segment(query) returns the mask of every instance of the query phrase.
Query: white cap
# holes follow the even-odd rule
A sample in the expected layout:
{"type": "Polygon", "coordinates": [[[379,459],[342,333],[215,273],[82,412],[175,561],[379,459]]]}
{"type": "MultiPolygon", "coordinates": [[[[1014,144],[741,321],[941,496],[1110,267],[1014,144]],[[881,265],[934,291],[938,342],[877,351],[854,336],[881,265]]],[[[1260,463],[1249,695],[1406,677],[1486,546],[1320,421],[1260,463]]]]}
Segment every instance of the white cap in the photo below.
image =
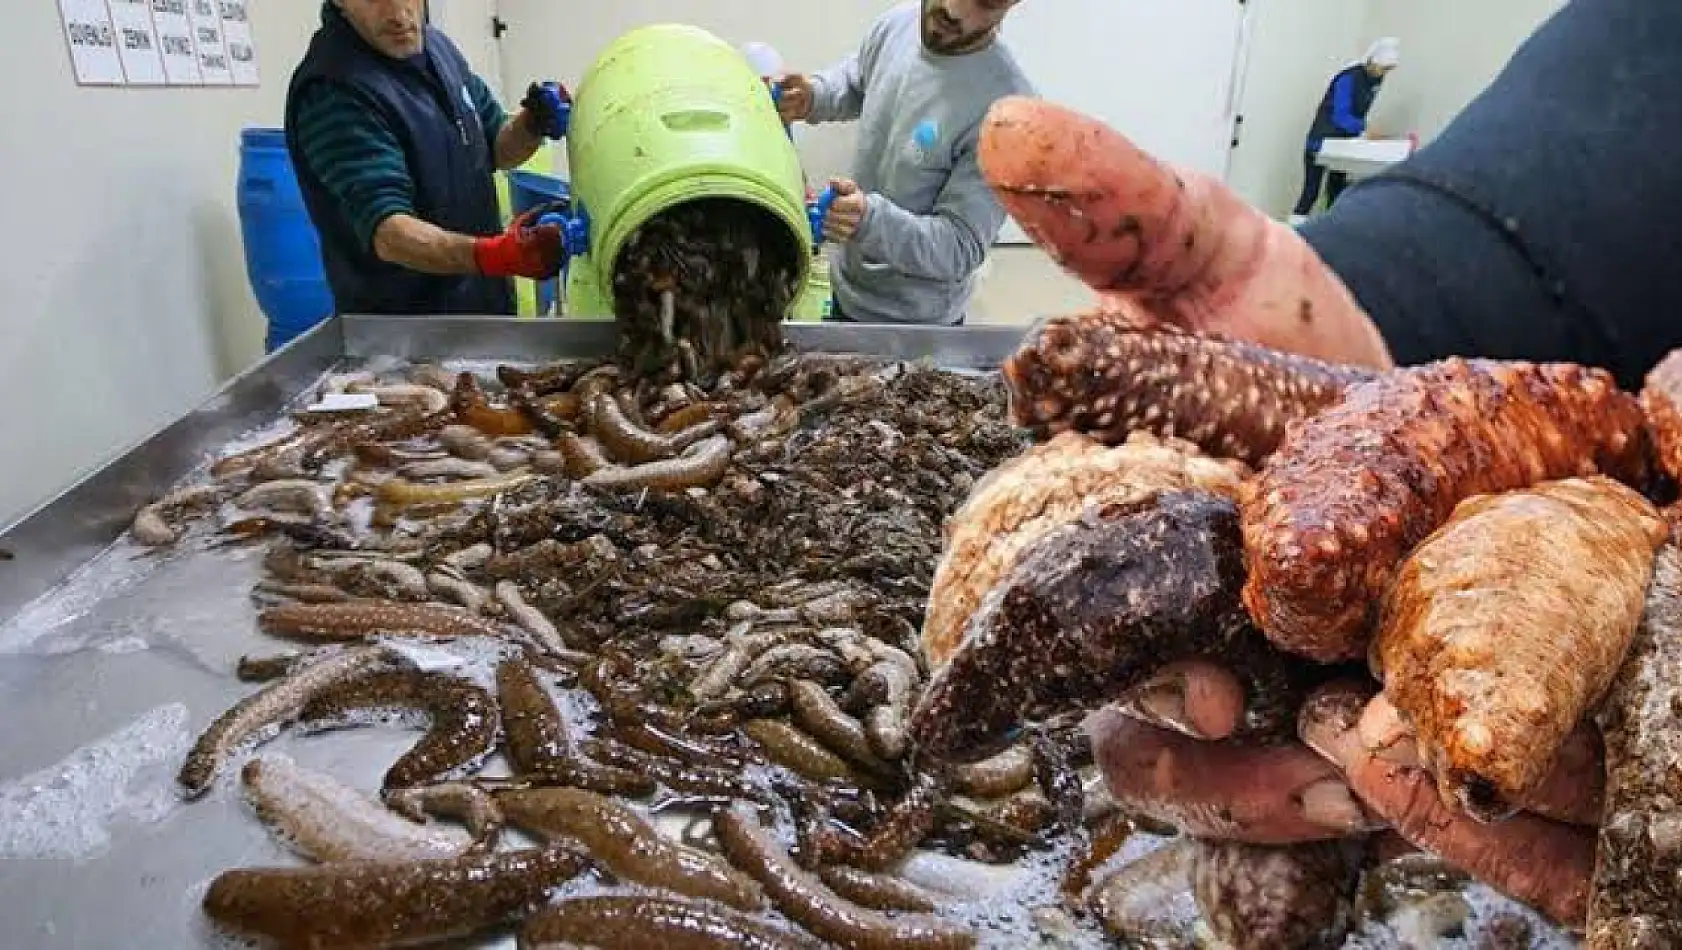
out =
{"type": "Polygon", "coordinates": [[[740,50],[756,73],[762,76],[773,76],[782,72],[783,64],[779,53],[769,44],[761,42],[752,42],[744,44],[740,50]]]}
{"type": "Polygon", "coordinates": [[[1382,67],[1394,67],[1399,64],[1400,56],[1400,39],[1395,37],[1384,37],[1374,41],[1368,49],[1363,61],[1382,67]]]}

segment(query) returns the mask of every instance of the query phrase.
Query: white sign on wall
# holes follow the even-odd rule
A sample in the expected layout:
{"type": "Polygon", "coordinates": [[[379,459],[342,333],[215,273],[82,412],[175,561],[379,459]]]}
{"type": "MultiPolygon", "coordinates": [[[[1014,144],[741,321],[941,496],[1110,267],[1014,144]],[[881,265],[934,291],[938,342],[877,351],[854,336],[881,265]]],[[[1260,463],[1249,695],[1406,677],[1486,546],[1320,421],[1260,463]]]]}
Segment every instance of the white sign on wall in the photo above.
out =
{"type": "Polygon", "coordinates": [[[135,85],[161,85],[167,78],[148,0],[108,0],[108,8],[117,39],[120,56],[127,83],[135,85]]]}
{"type": "Polygon", "coordinates": [[[170,85],[201,85],[202,81],[193,34],[193,26],[187,10],[188,0],[151,0],[151,13],[164,61],[164,68],[170,85]]]}
{"type": "Polygon", "coordinates": [[[192,21],[200,71],[205,85],[231,85],[233,80],[223,37],[222,20],[215,0],[189,0],[189,13],[192,21]]]}
{"type": "Polygon", "coordinates": [[[222,0],[219,4],[222,21],[223,34],[234,84],[242,86],[257,86],[259,81],[254,40],[249,20],[247,0],[222,0]]]}
{"type": "Polygon", "coordinates": [[[85,85],[122,85],[126,80],[110,14],[105,0],[59,0],[59,5],[78,83],[85,85]]]}
{"type": "Polygon", "coordinates": [[[249,17],[250,0],[58,0],[78,85],[192,86],[256,86],[261,82],[254,36],[249,17]]]}

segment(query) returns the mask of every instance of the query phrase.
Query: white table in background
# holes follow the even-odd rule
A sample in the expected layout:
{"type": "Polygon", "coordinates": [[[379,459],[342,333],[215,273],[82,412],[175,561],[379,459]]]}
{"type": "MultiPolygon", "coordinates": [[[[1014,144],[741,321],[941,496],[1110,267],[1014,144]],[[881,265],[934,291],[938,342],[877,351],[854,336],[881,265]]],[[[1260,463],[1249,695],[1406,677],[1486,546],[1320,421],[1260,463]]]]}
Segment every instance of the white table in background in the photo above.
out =
{"type": "Polygon", "coordinates": [[[1382,139],[1349,138],[1324,140],[1317,157],[1317,163],[1332,171],[1343,172],[1355,178],[1370,177],[1407,158],[1415,147],[1410,139],[1382,139]]]}

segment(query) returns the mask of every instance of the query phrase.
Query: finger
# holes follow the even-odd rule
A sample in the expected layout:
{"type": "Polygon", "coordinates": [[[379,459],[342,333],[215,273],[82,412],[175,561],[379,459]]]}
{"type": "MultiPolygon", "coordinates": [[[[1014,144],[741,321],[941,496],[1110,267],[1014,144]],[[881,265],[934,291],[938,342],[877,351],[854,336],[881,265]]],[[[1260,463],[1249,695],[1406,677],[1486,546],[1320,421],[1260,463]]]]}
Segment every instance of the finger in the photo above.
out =
{"type": "Polygon", "coordinates": [[[1236,677],[1226,668],[1201,660],[1189,660],[1164,667],[1150,682],[1138,688],[1124,703],[1125,708],[1137,718],[1154,725],[1204,740],[1221,740],[1231,735],[1242,722],[1245,709],[1245,691],[1236,677]]]}
{"type": "Polygon", "coordinates": [[[1298,744],[1252,747],[1201,741],[1148,725],[1112,708],[1097,712],[1087,723],[1096,759],[1113,796],[1121,807],[1173,825],[1196,837],[1260,844],[1285,844],[1345,837],[1369,831],[1373,825],[1332,766],[1298,744]]]}
{"type": "Polygon", "coordinates": [[[1581,928],[1585,921],[1588,891],[1594,863],[1594,835],[1588,831],[1524,813],[1497,824],[1484,824],[1445,808],[1426,770],[1389,761],[1372,753],[1357,727],[1371,689],[1340,683],[1319,692],[1305,704],[1299,726],[1302,741],[1340,765],[1349,784],[1365,805],[1412,843],[1433,853],[1513,898],[1531,904],[1566,926],[1581,928]]]}
{"type": "Polygon", "coordinates": [[[1387,367],[1392,363],[1376,330],[1343,286],[1295,232],[1250,208],[1224,185],[1201,174],[1164,165],[1099,121],[1041,99],[1011,96],[993,104],[982,127],[978,156],[983,173],[1009,214],[1060,264],[1100,292],[1123,292],[1149,302],[1162,320],[1190,329],[1213,332],[1332,361],[1387,367]]]}

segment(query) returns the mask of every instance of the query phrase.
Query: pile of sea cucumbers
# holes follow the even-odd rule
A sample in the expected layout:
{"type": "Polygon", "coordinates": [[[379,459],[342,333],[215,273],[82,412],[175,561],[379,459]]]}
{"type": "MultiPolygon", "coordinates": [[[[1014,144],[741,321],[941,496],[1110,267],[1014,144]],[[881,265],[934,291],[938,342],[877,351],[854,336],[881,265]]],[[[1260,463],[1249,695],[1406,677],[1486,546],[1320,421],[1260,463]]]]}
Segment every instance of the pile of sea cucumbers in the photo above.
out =
{"type": "MultiPolygon", "coordinates": [[[[705,383],[654,384],[605,361],[460,372],[422,364],[400,374],[340,373],[322,390],[372,393],[381,405],[371,413],[296,413],[294,432],[212,463],[209,475],[140,511],[133,537],[164,549],[251,542],[269,545],[254,623],[277,643],[233,670],[253,691],[206,728],[179,771],[183,794],[196,799],[218,782],[237,783],[255,811],[306,863],[226,870],[211,883],[202,907],[216,927],[289,946],[408,946],[516,931],[522,947],[955,947],[1132,943],[1196,946],[1227,907],[1252,907],[1255,898],[1226,887],[1258,867],[1241,846],[1210,846],[1119,807],[1106,795],[1076,722],[1042,722],[981,761],[948,765],[918,752],[912,725],[932,677],[918,640],[952,516],[1031,441],[1010,419],[999,379],[842,355],[747,359],[705,383]],[[362,727],[381,714],[422,730],[370,793],[261,749],[279,731],[362,727]],[[1035,868],[1044,885],[983,894],[916,869],[931,850],[989,865],[1035,868]],[[417,664],[405,646],[420,641],[455,649],[478,661],[453,670],[417,664]],[[688,819],[681,836],[661,830],[674,816],[688,819]]],[[[1302,868],[1368,866],[1368,893],[1330,895],[1347,925],[1380,934],[1541,928],[1535,917],[1473,893],[1463,877],[1413,854],[1403,875],[1382,855],[1327,848],[1283,872],[1298,895],[1316,879],[1302,868]]]]}

